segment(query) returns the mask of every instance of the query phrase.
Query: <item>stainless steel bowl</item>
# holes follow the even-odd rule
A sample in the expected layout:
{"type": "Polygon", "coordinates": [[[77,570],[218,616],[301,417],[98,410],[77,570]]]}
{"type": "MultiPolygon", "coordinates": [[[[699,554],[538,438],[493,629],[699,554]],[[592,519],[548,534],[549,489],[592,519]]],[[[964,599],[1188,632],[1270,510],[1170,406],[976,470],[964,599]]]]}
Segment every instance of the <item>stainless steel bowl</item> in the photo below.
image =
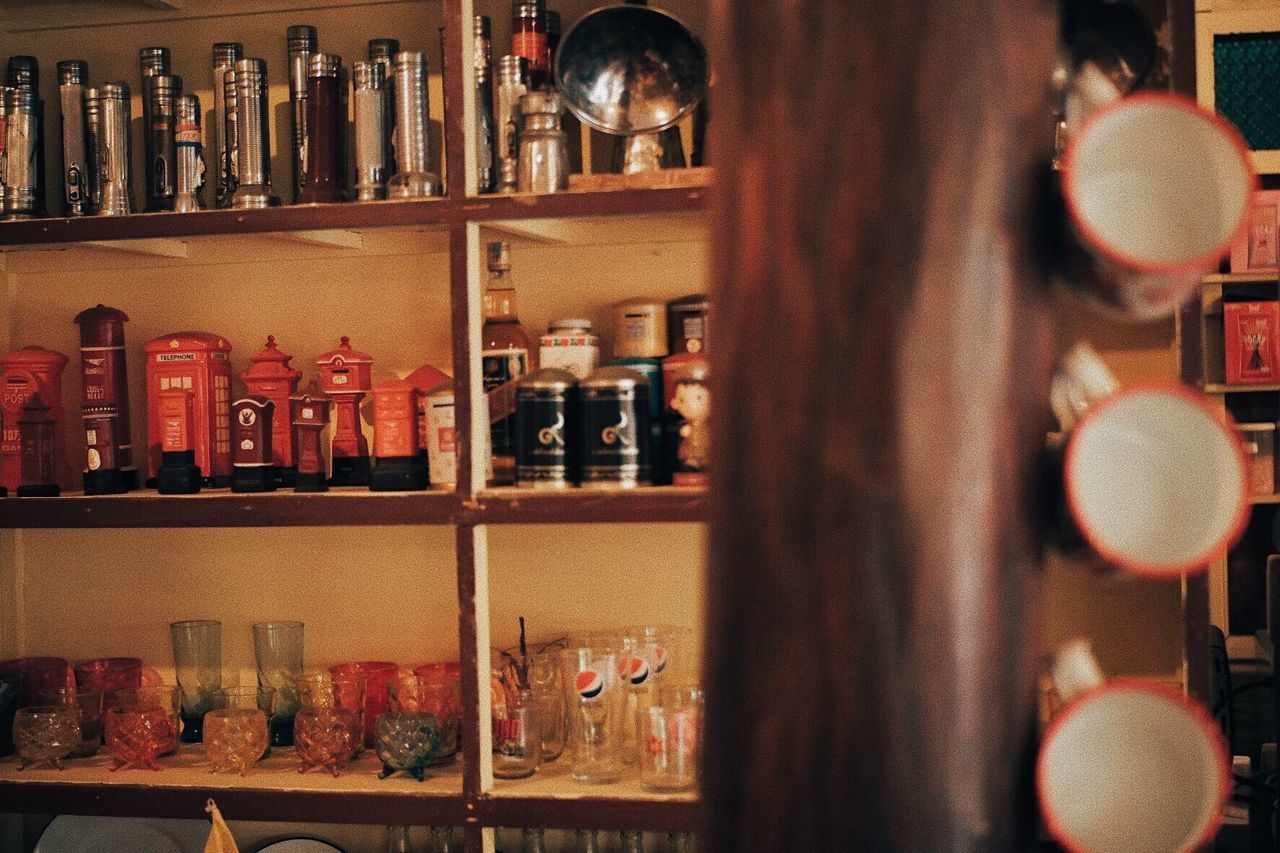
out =
{"type": "Polygon", "coordinates": [[[667,12],[641,5],[618,5],[597,9],[584,16],[565,33],[557,50],[554,70],[556,83],[570,110],[585,124],[603,132],[622,135],[654,133],[672,126],[697,106],[708,87],[708,65],[704,46],[683,22],[667,12]]]}

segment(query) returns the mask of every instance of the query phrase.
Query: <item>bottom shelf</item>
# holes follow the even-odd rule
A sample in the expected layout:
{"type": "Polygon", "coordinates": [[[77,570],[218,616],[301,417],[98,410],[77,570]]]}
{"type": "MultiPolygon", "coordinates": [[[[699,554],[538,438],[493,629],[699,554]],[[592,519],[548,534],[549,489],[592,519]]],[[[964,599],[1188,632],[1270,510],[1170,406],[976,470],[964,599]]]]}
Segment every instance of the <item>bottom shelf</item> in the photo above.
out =
{"type": "Polygon", "coordinates": [[[466,817],[460,764],[434,769],[422,783],[401,774],[384,780],[376,777],[381,765],[368,749],[336,778],[319,770],[298,773],[299,762],[291,748],[277,748],[243,777],[228,772],[212,774],[200,745],[184,745],[178,755],[160,759],[161,771],[132,768],[112,772],[105,751],[94,757],[66,761],[65,769],[31,768],[19,770],[15,758],[0,760],[0,811],[49,814],[72,814],[186,818],[205,818],[205,800],[214,797],[226,819],[350,823],[464,825],[466,817]]]}

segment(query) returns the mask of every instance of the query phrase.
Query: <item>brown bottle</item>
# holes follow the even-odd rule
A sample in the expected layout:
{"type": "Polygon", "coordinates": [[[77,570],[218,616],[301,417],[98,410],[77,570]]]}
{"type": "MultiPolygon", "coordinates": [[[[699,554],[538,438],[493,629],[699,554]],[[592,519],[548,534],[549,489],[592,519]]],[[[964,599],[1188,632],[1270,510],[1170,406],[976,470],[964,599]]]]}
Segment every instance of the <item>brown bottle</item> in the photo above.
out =
{"type": "Polygon", "coordinates": [[[515,454],[515,422],[516,382],[523,376],[537,368],[537,348],[519,323],[514,286],[510,273],[510,244],[495,241],[488,246],[489,283],[484,298],[485,320],[482,332],[482,370],[483,386],[489,397],[489,414],[491,425],[491,448],[493,468],[492,484],[506,485],[514,482],[515,454]]]}

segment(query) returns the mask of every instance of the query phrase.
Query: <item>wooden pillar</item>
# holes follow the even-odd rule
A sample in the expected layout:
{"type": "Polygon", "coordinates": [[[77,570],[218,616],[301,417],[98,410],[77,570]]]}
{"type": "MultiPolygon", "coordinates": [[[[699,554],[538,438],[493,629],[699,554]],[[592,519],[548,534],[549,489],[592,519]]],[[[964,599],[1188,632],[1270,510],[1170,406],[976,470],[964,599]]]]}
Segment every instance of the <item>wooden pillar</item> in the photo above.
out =
{"type": "Polygon", "coordinates": [[[712,39],[717,71],[711,155],[718,174],[712,257],[716,326],[712,353],[717,409],[709,590],[708,715],[703,846],[712,851],[995,850],[1014,848],[1027,833],[1039,639],[1035,464],[1046,430],[1050,337],[1042,274],[1032,255],[1038,167],[1051,148],[1048,91],[1056,6],[1036,0],[897,0],[890,2],[718,0],[712,39]]]}

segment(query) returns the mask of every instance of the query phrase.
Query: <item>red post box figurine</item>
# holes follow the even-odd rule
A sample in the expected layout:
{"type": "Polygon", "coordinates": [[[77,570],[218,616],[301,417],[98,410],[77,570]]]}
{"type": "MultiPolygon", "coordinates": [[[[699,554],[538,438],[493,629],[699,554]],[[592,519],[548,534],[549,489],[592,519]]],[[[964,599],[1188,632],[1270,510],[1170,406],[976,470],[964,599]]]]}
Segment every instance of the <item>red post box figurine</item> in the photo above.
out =
{"type": "Polygon", "coordinates": [[[233,468],[231,486],[233,492],[267,492],[276,490],[276,474],[274,469],[272,448],[274,403],[264,396],[248,396],[235,401],[233,405],[233,468]]]}
{"type": "Polygon", "coordinates": [[[429,468],[429,441],[428,406],[427,402],[429,394],[443,383],[451,382],[450,376],[432,365],[427,364],[421,366],[406,376],[406,380],[414,385],[418,392],[417,416],[418,428],[418,454],[423,477],[430,483],[429,468]]]}
{"type": "Polygon", "coordinates": [[[0,405],[6,426],[0,433],[0,484],[12,491],[23,483],[22,452],[19,423],[24,407],[33,396],[38,394],[49,411],[53,424],[54,477],[47,482],[55,483],[69,481],[62,450],[65,446],[64,423],[62,408],[61,375],[69,359],[62,354],[36,346],[29,346],[0,356],[0,386],[3,390],[0,405]]]}
{"type": "Polygon", "coordinates": [[[163,429],[159,393],[175,388],[192,391],[194,416],[192,432],[196,464],[203,472],[205,486],[222,487],[229,485],[231,472],[230,406],[231,392],[230,344],[218,335],[199,332],[179,332],[152,340],[145,345],[148,406],[148,447],[149,477],[156,479],[161,466],[163,429]]]}
{"type": "Polygon", "coordinates": [[[374,491],[425,490],[429,484],[426,471],[419,458],[418,389],[411,381],[398,379],[389,379],[378,384],[373,390],[374,403],[375,461],[369,488],[374,491]]]}
{"type": "Polygon", "coordinates": [[[84,492],[89,495],[117,494],[139,487],[139,477],[132,450],[124,335],[124,324],[129,318],[123,311],[99,304],[78,314],[73,320],[80,328],[82,379],[82,410],[88,431],[91,416],[102,428],[94,428],[94,440],[86,431],[88,463],[84,470],[84,492]],[[114,443],[109,449],[99,442],[107,438],[114,443]],[[101,424],[102,417],[111,419],[111,424],[101,424]]]}
{"type": "Polygon", "coordinates": [[[264,350],[250,359],[252,366],[241,375],[248,395],[265,397],[274,404],[274,415],[272,425],[272,461],[277,477],[282,485],[291,487],[294,481],[293,452],[290,420],[288,416],[291,396],[296,393],[303,372],[290,367],[291,356],[284,353],[278,348],[274,336],[268,336],[264,350]]]}
{"type": "Polygon", "coordinates": [[[323,492],[327,490],[327,475],[323,445],[323,433],[329,422],[332,401],[320,389],[316,381],[312,379],[305,391],[290,397],[289,416],[293,432],[294,466],[296,470],[295,492],[323,492]]]}
{"type": "Polygon", "coordinates": [[[55,478],[55,457],[54,432],[55,422],[38,391],[26,401],[18,420],[21,449],[21,483],[17,488],[17,496],[22,497],[59,497],[60,489],[55,478]]]}
{"type": "Polygon", "coordinates": [[[364,395],[370,392],[372,357],[351,348],[348,337],[342,336],[339,347],[317,357],[316,363],[320,370],[322,388],[332,399],[336,413],[336,424],[332,442],[332,475],[328,484],[338,486],[367,486],[370,479],[370,459],[359,408],[364,395]]]}
{"type": "Polygon", "coordinates": [[[203,473],[195,461],[194,422],[194,394],[188,389],[171,387],[156,394],[160,411],[162,454],[162,461],[157,476],[157,490],[163,494],[194,494],[200,492],[203,481],[203,473]]]}

